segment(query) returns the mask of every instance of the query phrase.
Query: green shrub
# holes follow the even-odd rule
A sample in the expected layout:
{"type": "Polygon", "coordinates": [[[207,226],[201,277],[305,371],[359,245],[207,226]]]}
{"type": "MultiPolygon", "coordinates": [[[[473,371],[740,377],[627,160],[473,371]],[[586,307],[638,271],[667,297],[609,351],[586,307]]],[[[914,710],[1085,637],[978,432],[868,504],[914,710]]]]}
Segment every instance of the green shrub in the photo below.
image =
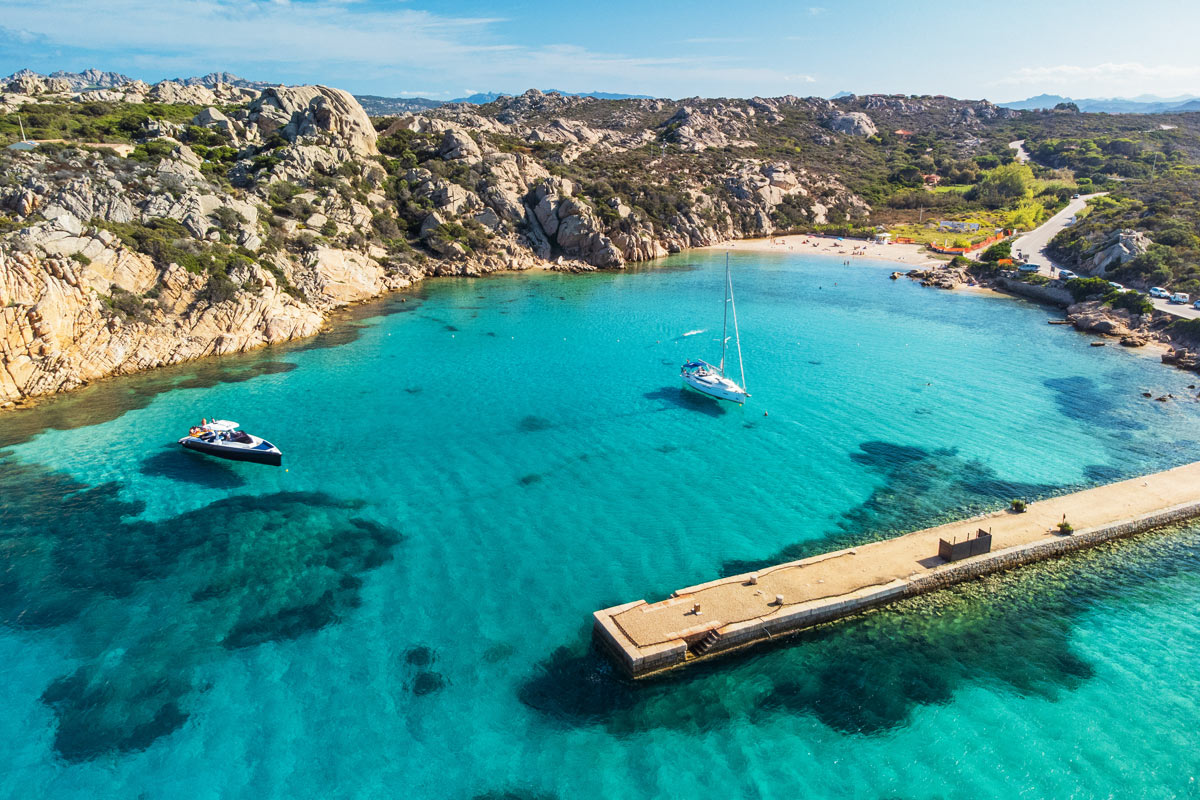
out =
{"type": "Polygon", "coordinates": [[[431,234],[431,238],[440,240],[457,242],[462,245],[470,252],[486,252],[490,247],[490,233],[480,223],[473,221],[468,221],[464,223],[449,222],[439,225],[431,234]]]}
{"type": "Polygon", "coordinates": [[[982,254],[980,259],[985,262],[994,263],[1002,259],[1007,259],[1012,257],[1012,244],[1010,240],[1005,240],[988,247],[982,254]]]}
{"type": "Polygon", "coordinates": [[[172,218],[157,218],[144,223],[115,223],[97,219],[91,221],[94,226],[111,231],[128,247],[152,258],[158,266],[163,267],[175,262],[191,273],[224,273],[237,264],[251,260],[246,254],[237,252],[226,246],[194,239],[182,224],[172,218]]]}
{"type": "Polygon", "coordinates": [[[1132,290],[1112,291],[1105,299],[1105,304],[1114,308],[1127,310],[1131,313],[1140,315],[1152,312],[1154,308],[1148,296],[1132,290]]]}
{"type": "Polygon", "coordinates": [[[130,160],[153,165],[158,163],[164,158],[169,156],[176,146],[172,142],[160,140],[153,140],[137,145],[128,157],[130,160]]]}
{"type": "Polygon", "coordinates": [[[1026,501],[1019,499],[1013,499],[1010,503],[1010,509],[1015,513],[1024,513],[1027,509],[1026,501]]]}
{"type": "Polygon", "coordinates": [[[71,253],[70,258],[83,266],[88,266],[92,260],[81,252],[71,253]]]}
{"type": "Polygon", "coordinates": [[[1072,278],[1066,282],[1065,286],[1077,303],[1091,297],[1102,297],[1112,292],[1113,288],[1106,279],[1096,277],[1088,278],[1072,278]]]}
{"type": "Polygon", "coordinates": [[[237,297],[238,287],[224,272],[215,272],[210,275],[207,283],[198,295],[198,299],[211,305],[217,305],[237,297]]]}
{"type": "Polygon", "coordinates": [[[144,301],[138,296],[114,284],[110,288],[110,295],[104,299],[109,308],[125,319],[143,320],[146,316],[144,301]]]}
{"type": "Polygon", "coordinates": [[[1191,343],[1200,343],[1200,319],[1178,319],[1169,325],[1167,330],[1172,339],[1181,339],[1191,343]]]}
{"type": "Polygon", "coordinates": [[[238,226],[247,224],[247,220],[241,213],[230,207],[226,206],[222,206],[215,211],[213,215],[219,227],[222,231],[229,232],[236,230],[238,226]]]}

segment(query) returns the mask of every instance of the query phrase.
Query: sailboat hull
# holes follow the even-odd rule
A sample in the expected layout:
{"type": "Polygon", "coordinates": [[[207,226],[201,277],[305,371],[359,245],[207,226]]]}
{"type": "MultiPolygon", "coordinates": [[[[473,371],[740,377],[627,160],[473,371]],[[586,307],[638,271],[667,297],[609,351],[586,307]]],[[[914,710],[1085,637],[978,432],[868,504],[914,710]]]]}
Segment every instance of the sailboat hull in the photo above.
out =
{"type": "Polygon", "coordinates": [[[748,396],[746,392],[733,381],[714,373],[700,374],[684,371],[682,377],[685,387],[715,398],[739,404],[743,404],[748,396]]]}

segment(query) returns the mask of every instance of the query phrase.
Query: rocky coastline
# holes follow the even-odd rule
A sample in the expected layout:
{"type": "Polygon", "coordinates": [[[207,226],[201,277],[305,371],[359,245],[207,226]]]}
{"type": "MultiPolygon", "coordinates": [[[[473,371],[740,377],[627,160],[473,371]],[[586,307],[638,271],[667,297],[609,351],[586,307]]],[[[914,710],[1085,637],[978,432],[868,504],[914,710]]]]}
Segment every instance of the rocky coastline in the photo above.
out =
{"type": "MultiPolygon", "coordinates": [[[[118,146],[47,138],[32,148],[0,149],[0,409],[16,408],[101,379],[312,336],[334,310],[410,287],[426,277],[541,269],[581,272],[616,268],[690,249],[835,223],[863,230],[873,208],[833,170],[787,156],[813,147],[831,158],[912,114],[961,131],[967,148],[980,146],[972,130],[1012,113],[983,102],[876,96],[840,101],[794,97],[674,101],[634,100],[615,103],[533,90],[480,107],[461,104],[373,120],[350,93],[324,86],[259,86],[212,81],[143,83],[100,72],[48,78],[24,71],[0,86],[0,114],[38,112],[102,118],[128,135],[118,146]],[[773,143],[781,126],[808,139],[773,143]]],[[[931,285],[950,287],[975,280],[967,271],[925,270],[909,274],[931,285]]],[[[1143,325],[1122,320],[1136,341],[1143,325]]]]}
{"type": "MultiPolygon", "coordinates": [[[[97,114],[136,108],[135,146],[123,145],[127,157],[101,144],[41,144],[31,151],[0,150],[0,408],[13,408],[96,380],[313,335],[333,309],[411,286],[425,277],[539,268],[578,272],[611,268],[733,239],[771,234],[773,210],[788,202],[817,224],[832,215],[864,217],[870,207],[828,174],[820,175],[761,158],[739,158],[717,179],[722,191],[712,194],[710,176],[696,173],[661,200],[651,193],[644,204],[672,202],[656,217],[628,204],[616,190],[606,199],[562,173],[562,167],[592,154],[617,155],[662,139],[688,155],[727,145],[754,117],[785,105],[820,105],[819,114],[831,115],[827,101],[786,98],[701,109],[687,106],[661,121],[662,101],[639,101],[627,114],[591,126],[555,115],[588,100],[536,92],[505,100],[498,113],[485,116],[472,107],[447,108],[374,122],[348,92],[322,86],[250,88],[242,86],[135,82],[82,91],[68,80],[21,73],[0,91],[0,111],[73,108],[97,114]],[[183,109],[191,118],[168,119],[183,109]]],[[[863,136],[862,127],[831,120],[828,135],[863,136]]]]}

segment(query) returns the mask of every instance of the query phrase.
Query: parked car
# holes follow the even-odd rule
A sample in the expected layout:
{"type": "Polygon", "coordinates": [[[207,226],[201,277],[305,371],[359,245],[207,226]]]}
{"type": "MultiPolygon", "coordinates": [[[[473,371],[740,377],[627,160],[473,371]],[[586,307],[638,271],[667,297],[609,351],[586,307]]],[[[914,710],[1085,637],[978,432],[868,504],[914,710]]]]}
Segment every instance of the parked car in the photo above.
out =
{"type": "Polygon", "coordinates": [[[1073,279],[1078,277],[1077,274],[1070,270],[1060,269],[1058,273],[1060,279],[1064,280],[1068,280],[1073,279]]]}
{"type": "Polygon", "coordinates": [[[1159,287],[1152,287],[1149,293],[1151,297],[1155,298],[1166,299],[1170,297],[1170,293],[1163,288],[1159,287]]]}
{"type": "Polygon", "coordinates": [[[1170,303],[1179,304],[1185,304],[1191,303],[1189,293],[1178,292],[1170,296],[1169,301],[1170,303]]]}
{"type": "Polygon", "coordinates": [[[1082,196],[1078,193],[1072,195],[1072,199],[1080,199],[1081,197],[1082,196]]]}
{"type": "Polygon", "coordinates": [[[1199,310],[1200,310],[1200,300],[1198,300],[1193,303],[1193,308],[1199,310]]]}
{"type": "Polygon", "coordinates": [[[1109,281],[1109,286],[1119,291],[1124,291],[1125,287],[1121,284],[1116,282],[1109,281]]]}
{"type": "Polygon", "coordinates": [[[1039,266],[1035,264],[1023,264],[1018,267],[1019,271],[1023,273],[1035,273],[1039,271],[1039,266]]]}

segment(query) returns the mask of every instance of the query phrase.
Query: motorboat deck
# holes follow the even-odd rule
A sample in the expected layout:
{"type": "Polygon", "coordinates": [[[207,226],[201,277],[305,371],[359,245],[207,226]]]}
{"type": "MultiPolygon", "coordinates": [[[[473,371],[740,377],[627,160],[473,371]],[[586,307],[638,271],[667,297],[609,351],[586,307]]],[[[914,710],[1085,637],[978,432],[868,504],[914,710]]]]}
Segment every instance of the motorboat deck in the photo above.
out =
{"type": "Polygon", "coordinates": [[[232,460],[277,466],[281,466],[282,454],[280,450],[268,441],[241,430],[238,423],[227,420],[203,420],[202,424],[191,428],[188,435],[177,440],[184,448],[208,455],[232,460]]]}

